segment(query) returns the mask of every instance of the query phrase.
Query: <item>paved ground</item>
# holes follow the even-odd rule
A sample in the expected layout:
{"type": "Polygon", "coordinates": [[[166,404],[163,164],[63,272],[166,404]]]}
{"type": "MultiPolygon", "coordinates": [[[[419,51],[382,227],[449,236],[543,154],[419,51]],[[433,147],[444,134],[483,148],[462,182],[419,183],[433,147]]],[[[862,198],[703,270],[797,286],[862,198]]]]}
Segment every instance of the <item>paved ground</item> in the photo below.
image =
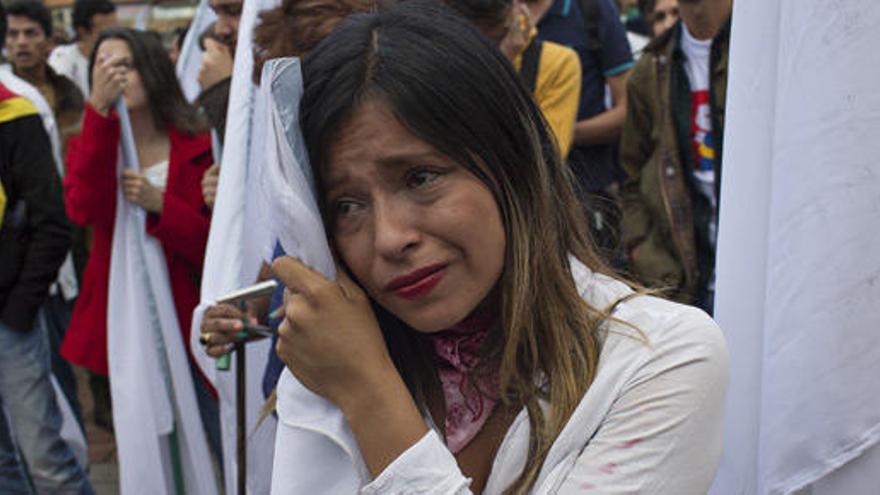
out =
{"type": "Polygon", "coordinates": [[[86,372],[82,369],[77,368],[76,372],[79,398],[82,406],[86,425],[86,431],[89,448],[89,458],[90,462],[89,475],[97,495],[115,495],[119,494],[118,481],[118,470],[114,437],[110,432],[95,425],[93,421],[93,407],[88,385],[88,378],[86,372]]]}

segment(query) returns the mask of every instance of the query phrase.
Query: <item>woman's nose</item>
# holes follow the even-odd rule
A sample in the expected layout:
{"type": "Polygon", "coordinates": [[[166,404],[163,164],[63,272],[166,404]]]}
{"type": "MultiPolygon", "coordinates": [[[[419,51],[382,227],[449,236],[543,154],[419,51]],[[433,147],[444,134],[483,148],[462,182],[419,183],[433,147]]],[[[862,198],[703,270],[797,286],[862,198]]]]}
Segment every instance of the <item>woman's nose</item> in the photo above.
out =
{"type": "Polygon", "coordinates": [[[398,257],[407,253],[419,243],[421,235],[416,222],[414,209],[404,201],[391,198],[375,201],[374,206],[374,240],[376,251],[383,256],[398,257]]]}

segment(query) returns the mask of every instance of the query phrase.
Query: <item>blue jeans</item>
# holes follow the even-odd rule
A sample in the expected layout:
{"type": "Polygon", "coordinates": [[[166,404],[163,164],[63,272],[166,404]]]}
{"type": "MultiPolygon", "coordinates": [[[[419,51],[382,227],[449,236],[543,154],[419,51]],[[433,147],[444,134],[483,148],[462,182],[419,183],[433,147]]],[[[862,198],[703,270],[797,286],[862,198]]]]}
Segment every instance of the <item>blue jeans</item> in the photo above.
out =
{"type": "Polygon", "coordinates": [[[80,403],[78,398],[76,379],[71,365],[60,356],[60,348],[69,323],[74,305],[74,301],[66,301],[60,294],[51,295],[41,308],[37,318],[37,326],[43,329],[48,342],[51,361],[51,369],[75,416],[80,428],[85,431],[80,403]]]}
{"type": "MultiPolygon", "coordinates": [[[[20,473],[25,468],[16,468],[8,461],[16,456],[13,440],[33,484],[37,494],[93,495],[93,490],[83,469],[77,462],[72,451],[60,435],[61,417],[49,376],[50,363],[45,337],[39,329],[24,333],[15,331],[0,323],[0,405],[7,412],[9,421],[0,425],[0,466],[12,473],[20,473]]],[[[9,478],[0,476],[0,493],[31,493],[23,475],[13,474],[9,478]]]]}
{"type": "Polygon", "coordinates": [[[31,491],[30,486],[22,465],[17,455],[15,444],[12,438],[4,412],[0,409],[0,493],[7,495],[30,495],[31,491]]]}

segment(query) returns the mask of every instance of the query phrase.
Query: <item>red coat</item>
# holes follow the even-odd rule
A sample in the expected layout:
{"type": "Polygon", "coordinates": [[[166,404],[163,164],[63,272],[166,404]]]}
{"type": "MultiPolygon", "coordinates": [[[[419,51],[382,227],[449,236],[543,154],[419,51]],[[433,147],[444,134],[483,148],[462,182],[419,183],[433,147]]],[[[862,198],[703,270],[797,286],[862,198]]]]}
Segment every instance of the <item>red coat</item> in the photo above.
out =
{"type": "MultiPolygon", "coordinates": [[[[103,375],[108,374],[107,346],[107,319],[110,260],[118,184],[116,168],[119,150],[120,124],[114,112],[105,118],[87,105],[80,135],[71,139],[67,153],[67,171],[64,181],[65,202],[69,217],[76,224],[93,227],[93,246],[84,272],[82,285],[61,351],[63,357],[76,364],[103,375]]],[[[146,232],[160,241],[165,255],[178,319],[185,343],[189,342],[192,313],[199,301],[199,284],[209,229],[210,216],[201,193],[201,179],[212,163],[211,144],[209,134],[188,135],[171,128],[169,132],[170,146],[169,170],[162,215],[147,214],[146,232]]]]}

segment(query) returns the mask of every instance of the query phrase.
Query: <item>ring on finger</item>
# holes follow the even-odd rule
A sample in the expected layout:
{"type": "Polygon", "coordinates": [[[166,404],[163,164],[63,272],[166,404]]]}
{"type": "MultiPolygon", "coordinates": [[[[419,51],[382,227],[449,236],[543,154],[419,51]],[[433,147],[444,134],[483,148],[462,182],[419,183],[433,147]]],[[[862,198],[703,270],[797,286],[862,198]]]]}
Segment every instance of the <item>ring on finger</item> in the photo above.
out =
{"type": "Polygon", "coordinates": [[[210,344],[211,338],[211,333],[202,333],[199,338],[199,342],[204,346],[208,346],[210,344]]]}

